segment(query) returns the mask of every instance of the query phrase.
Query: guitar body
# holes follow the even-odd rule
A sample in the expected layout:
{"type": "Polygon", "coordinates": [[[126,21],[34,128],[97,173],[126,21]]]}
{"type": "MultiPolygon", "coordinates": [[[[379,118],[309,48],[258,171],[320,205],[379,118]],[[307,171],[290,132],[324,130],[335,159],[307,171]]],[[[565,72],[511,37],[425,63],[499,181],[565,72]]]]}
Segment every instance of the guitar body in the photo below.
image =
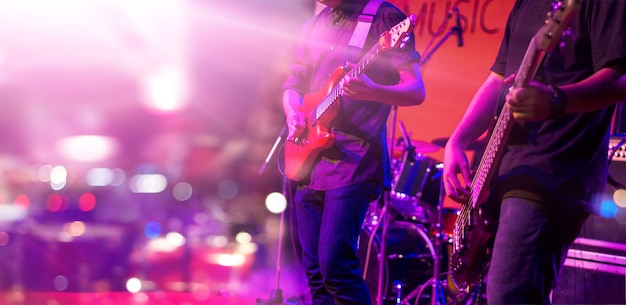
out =
{"type": "MultiPolygon", "coordinates": [[[[307,125],[303,134],[299,137],[297,141],[290,141],[285,144],[285,174],[292,180],[299,181],[303,179],[307,176],[320,153],[334,143],[335,137],[329,130],[329,126],[339,111],[340,107],[340,99],[331,104],[320,117],[316,120],[309,116],[306,120],[307,125]]],[[[341,66],[333,71],[321,90],[307,94],[303,98],[303,103],[302,108],[304,113],[310,113],[314,111],[320,103],[341,80],[347,74],[341,66]]]]}
{"type": "Polygon", "coordinates": [[[467,219],[462,230],[458,230],[459,234],[456,237],[461,246],[454,251],[450,257],[450,265],[453,269],[453,276],[454,282],[458,289],[463,290],[469,290],[472,285],[480,282],[483,275],[484,265],[489,262],[494,239],[498,224],[498,206],[494,203],[489,202],[479,205],[479,208],[469,210],[467,219]]]}

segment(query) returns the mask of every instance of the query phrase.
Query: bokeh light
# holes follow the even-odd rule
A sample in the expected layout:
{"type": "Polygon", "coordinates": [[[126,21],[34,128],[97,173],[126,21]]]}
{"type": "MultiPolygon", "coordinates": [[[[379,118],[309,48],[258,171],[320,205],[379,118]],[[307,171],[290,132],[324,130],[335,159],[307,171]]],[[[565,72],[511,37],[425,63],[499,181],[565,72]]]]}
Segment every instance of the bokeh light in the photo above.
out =
{"type": "Polygon", "coordinates": [[[613,194],[613,199],[616,205],[623,208],[626,208],[626,189],[621,188],[616,190],[615,191],[613,194]]]}
{"type": "Polygon", "coordinates": [[[231,199],[235,197],[238,193],[238,187],[237,183],[231,180],[224,180],[219,183],[218,188],[218,192],[220,196],[224,199],[231,199]]]}
{"type": "Polygon", "coordinates": [[[16,197],[15,202],[16,205],[19,206],[24,209],[28,209],[30,205],[30,200],[28,196],[24,194],[21,194],[16,197]]]}
{"type": "Polygon", "coordinates": [[[160,224],[156,221],[152,221],[147,223],[144,229],[144,234],[150,239],[158,237],[161,233],[162,228],[160,224]]]}
{"type": "Polygon", "coordinates": [[[615,217],[617,211],[617,207],[615,203],[609,200],[605,200],[601,202],[601,203],[598,211],[599,215],[605,218],[611,218],[615,217]]]}
{"type": "Polygon", "coordinates": [[[193,190],[192,186],[189,183],[185,182],[178,182],[174,187],[172,192],[175,199],[179,201],[185,201],[189,199],[192,196],[193,190]]]}
{"type": "Polygon", "coordinates": [[[91,186],[107,186],[112,184],[114,180],[114,173],[112,169],[106,168],[92,168],[87,172],[86,179],[86,183],[91,186]]]}
{"type": "Polygon", "coordinates": [[[84,212],[86,212],[90,211],[94,209],[96,205],[96,198],[94,194],[89,192],[85,193],[83,193],[79,198],[78,203],[79,209],[84,212]]]}
{"type": "Polygon", "coordinates": [[[267,209],[272,213],[277,214],[281,213],[286,209],[287,203],[286,199],[282,193],[274,192],[269,194],[266,198],[265,203],[267,209]]]}
{"type": "Polygon", "coordinates": [[[131,191],[135,193],[159,193],[164,191],[167,186],[167,179],[164,175],[158,174],[143,174],[141,175],[136,175],[131,178],[129,182],[129,186],[131,191]]]}
{"type": "Polygon", "coordinates": [[[134,278],[129,278],[126,282],[126,290],[132,293],[136,293],[140,292],[142,288],[142,284],[140,280],[137,278],[132,277],[134,278]]]}

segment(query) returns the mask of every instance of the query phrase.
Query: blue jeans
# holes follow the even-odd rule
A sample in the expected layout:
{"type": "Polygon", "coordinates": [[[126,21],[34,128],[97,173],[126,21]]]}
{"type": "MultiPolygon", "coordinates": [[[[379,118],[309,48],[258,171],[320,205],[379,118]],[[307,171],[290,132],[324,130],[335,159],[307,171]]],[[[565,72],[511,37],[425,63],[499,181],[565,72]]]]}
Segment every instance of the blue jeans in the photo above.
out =
{"type": "Polygon", "coordinates": [[[549,204],[543,204],[520,198],[507,198],[502,201],[499,224],[494,243],[493,252],[487,277],[487,304],[550,304],[550,292],[554,287],[570,246],[579,233],[583,223],[589,215],[583,208],[573,205],[549,208],[549,204]]]}
{"type": "Polygon", "coordinates": [[[359,260],[357,256],[357,244],[361,231],[363,222],[370,203],[380,196],[382,187],[380,183],[373,181],[369,181],[326,191],[313,191],[299,186],[295,196],[295,208],[298,225],[298,233],[302,248],[302,260],[312,297],[312,305],[346,304],[371,305],[372,301],[366,284],[361,275],[359,260]]]}

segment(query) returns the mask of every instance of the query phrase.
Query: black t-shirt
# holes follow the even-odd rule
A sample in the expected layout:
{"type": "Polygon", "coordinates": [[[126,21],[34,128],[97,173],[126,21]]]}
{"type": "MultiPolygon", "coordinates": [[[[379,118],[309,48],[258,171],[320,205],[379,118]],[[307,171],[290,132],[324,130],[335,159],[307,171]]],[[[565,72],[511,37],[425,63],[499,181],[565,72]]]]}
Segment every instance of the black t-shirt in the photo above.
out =
{"type": "MultiPolygon", "coordinates": [[[[523,196],[541,200],[560,200],[581,202],[589,207],[600,197],[606,180],[609,135],[614,106],[591,112],[570,114],[562,118],[549,120],[539,123],[514,124],[499,170],[499,191],[506,196],[523,196]]],[[[626,67],[626,2],[622,0],[583,0],[580,9],[562,36],[558,45],[547,57],[542,68],[537,74],[539,81],[553,85],[563,85],[583,80],[602,68],[612,64],[626,67]]],[[[553,0],[517,0],[509,17],[501,47],[492,68],[493,72],[507,76],[517,71],[532,38],[545,23],[547,13],[553,9],[553,0]]]]}

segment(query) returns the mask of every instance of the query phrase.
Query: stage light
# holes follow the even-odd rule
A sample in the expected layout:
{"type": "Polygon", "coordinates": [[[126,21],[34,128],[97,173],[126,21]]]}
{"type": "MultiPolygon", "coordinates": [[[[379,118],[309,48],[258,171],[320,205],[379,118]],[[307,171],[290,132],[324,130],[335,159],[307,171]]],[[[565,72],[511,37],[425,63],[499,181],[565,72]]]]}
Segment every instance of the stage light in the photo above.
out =
{"type": "Polygon", "coordinates": [[[243,244],[247,244],[251,242],[252,240],[252,235],[247,232],[243,231],[236,234],[235,239],[238,243],[243,244]]]}
{"type": "Polygon", "coordinates": [[[147,223],[144,229],[144,233],[147,237],[151,239],[155,238],[159,236],[161,232],[161,226],[158,222],[152,221],[148,223],[147,223]]]}
{"type": "Polygon", "coordinates": [[[238,193],[238,187],[237,183],[231,180],[224,180],[219,183],[218,188],[218,192],[221,198],[226,199],[231,199],[235,197],[238,193]]]}
{"type": "Polygon", "coordinates": [[[72,221],[74,222],[65,223],[63,227],[64,232],[68,234],[73,237],[78,237],[84,235],[87,229],[85,223],[81,221],[72,221]]]}
{"type": "Polygon", "coordinates": [[[53,190],[60,190],[64,188],[67,182],[67,171],[65,167],[61,166],[56,166],[54,167],[53,167],[50,173],[50,185],[53,190]]]}
{"type": "Polygon", "coordinates": [[[186,238],[181,234],[177,232],[170,232],[166,234],[165,238],[168,244],[175,248],[182,247],[186,242],[186,238]]]}
{"type": "Polygon", "coordinates": [[[287,205],[286,199],[282,193],[274,192],[272,193],[271,193],[267,196],[265,201],[266,207],[271,213],[278,214],[283,212],[286,208],[286,203],[287,205]]]}
{"type": "Polygon", "coordinates": [[[189,183],[185,182],[178,182],[174,187],[172,193],[173,193],[173,197],[179,201],[184,201],[188,200],[191,196],[193,192],[192,186],[189,183]]]}
{"type": "Polygon", "coordinates": [[[136,175],[131,178],[129,184],[130,190],[135,193],[159,193],[165,190],[167,186],[167,178],[160,174],[147,174],[145,175],[136,175]]]}
{"type": "Polygon", "coordinates": [[[25,210],[29,208],[30,204],[30,200],[28,196],[24,194],[21,194],[17,196],[15,200],[15,205],[19,206],[25,210]]]}
{"type": "Polygon", "coordinates": [[[605,218],[611,218],[615,217],[617,211],[617,207],[615,203],[612,201],[608,200],[604,200],[600,205],[598,211],[599,215],[605,218]]]}
{"type": "Polygon", "coordinates": [[[96,198],[94,194],[92,193],[86,192],[88,193],[83,193],[79,198],[78,203],[79,209],[84,212],[86,212],[90,211],[94,209],[96,205],[96,198]]]}
{"type": "Polygon", "coordinates": [[[211,236],[207,237],[206,241],[208,245],[213,247],[220,248],[226,247],[228,244],[228,238],[220,235],[221,236],[211,236]]]}
{"type": "Polygon", "coordinates": [[[245,263],[246,259],[244,255],[240,254],[216,254],[211,257],[210,261],[224,267],[234,267],[241,266],[245,263]]]}
{"type": "Polygon", "coordinates": [[[14,205],[6,204],[0,204],[0,222],[9,222],[18,221],[24,219],[27,215],[27,208],[23,206],[15,204],[14,205]]]}
{"type": "Polygon", "coordinates": [[[0,247],[8,245],[10,241],[10,235],[6,232],[2,231],[1,233],[0,231],[0,247]]]}
{"type": "Polygon", "coordinates": [[[132,293],[136,293],[140,292],[142,288],[142,284],[140,280],[136,278],[132,277],[134,278],[129,278],[126,282],[126,290],[132,293]]]}
{"type": "Polygon", "coordinates": [[[77,136],[71,136],[60,139],[57,143],[56,148],[60,155],[70,160],[82,162],[92,162],[105,160],[115,155],[119,149],[119,145],[118,140],[110,137],[97,135],[81,135],[77,136]]]}
{"type": "Polygon", "coordinates": [[[61,275],[59,275],[54,278],[53,283],[54,288],[58,291],[63,291],[67,289],[69,284],[68,280],[65,276],[61,275]]]}
{"type": "Polygon", "coordinates": [[[188,87],[185,75],[181,67],[171,66],[169,67],[163,67],[153,74],[147,77],[144,82],[145,99],[148,106],[156,110],[166,112],[179,110],[185,107],[188,101],[188,87]]]}
{"type": "Polygon", "coordinates": [[[54,213],[54,212],[58,212],[62,210],[64,205],[63,204],[63,198],[58,194],[54,193],[49,195],[46,201],[46,207],[48,211],[54,213]]]}
{"type": "Polygon", "coordinates": [[[613,194],[613,199],[616,205],[623,208],[626,207],[626,189],[622,188],[618,188],[613,194]]]}
{"type": "Polygon", "coordinates": [[[114,177],[114,173],[112,169],[106,168],[92,168],[87,172],[86,177],[86,183],[91,186],[107,186],[113,183],[114,177]]]}

